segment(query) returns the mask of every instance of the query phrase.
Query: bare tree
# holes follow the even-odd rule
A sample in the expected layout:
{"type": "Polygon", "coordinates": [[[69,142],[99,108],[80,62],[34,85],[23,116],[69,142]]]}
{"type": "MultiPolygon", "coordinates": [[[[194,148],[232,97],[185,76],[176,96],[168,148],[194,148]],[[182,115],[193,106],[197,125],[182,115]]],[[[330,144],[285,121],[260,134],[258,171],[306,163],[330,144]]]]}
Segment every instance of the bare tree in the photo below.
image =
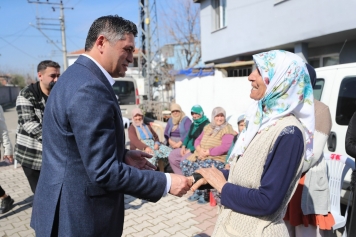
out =
{"type": "Polygon", "coordinates": [[[192,0],[177,0],[173,1],[166,1],[169,5],[168,9],[161,9],[165,11],[160,15],[164,17],[162,21],[168,42],[172,42],[173,48],[175,44],[180,46],[172,50],[180,49],[180,53],[176,54],[175,57],[181,60],[181,64],[182,68],[189,68],[193,67],[198,64],[201,58],[200,31],[200,14],[199,4],[194,4],[192,0]]]}

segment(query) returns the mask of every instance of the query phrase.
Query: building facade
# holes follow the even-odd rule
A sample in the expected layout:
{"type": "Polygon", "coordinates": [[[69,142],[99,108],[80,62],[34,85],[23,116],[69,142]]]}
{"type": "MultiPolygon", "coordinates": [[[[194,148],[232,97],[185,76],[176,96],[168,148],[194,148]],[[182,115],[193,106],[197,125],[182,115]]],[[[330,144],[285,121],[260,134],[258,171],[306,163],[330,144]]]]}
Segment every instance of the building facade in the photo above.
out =
{"type": "MultiPolygon", "coordinates": [[[[343,1],[333,0],[257,0],[192,0],[200,5],[202,59],[205,64],[217,64],[226,69],[226,75],[234,76],[245,75],[244,71],[239,72],[239,62],[252,60],[252,54],[273,49],[284,49],[295,53],[299,55],[316,68],[331,65],[356,62],[356,0],[347,0],[343,1]],[[223,63],[230,63],[227,68],[223,63]]],[[[252,67],[253,61],[250,66],[245,63],[242,68],[252,67]]]]}

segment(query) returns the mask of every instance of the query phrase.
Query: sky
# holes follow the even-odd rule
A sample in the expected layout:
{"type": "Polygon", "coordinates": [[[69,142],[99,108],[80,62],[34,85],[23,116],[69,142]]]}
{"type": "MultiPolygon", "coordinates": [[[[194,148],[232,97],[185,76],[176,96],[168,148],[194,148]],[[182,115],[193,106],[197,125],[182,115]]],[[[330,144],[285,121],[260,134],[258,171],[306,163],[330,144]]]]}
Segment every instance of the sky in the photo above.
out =
{"type": "MultiPolygon", "coordinates": [[[[50,41],[54,41],[59,48],[62,49],[60,26],[41,26],[46,28],[59,29],[57,30],[43,30],[50,40],[47,39],[40,31],[30,24],[36,25],[36,16],[40,18],[50,18],[54,20],[46,20],[41,22],[53,24],[59,24],[60,11],[57,7],[54,12],[51,8],[59,5],[37,4],[28,3],[28,0],[0,0],[0,74],[4,73],[19,74],[25,75],[28,74],[33,78],[36,74],[36,67],[40,61],[48,59],[58,62],[63,69],[63,59],[62,52],[54,45],[50,41]]],[[[64,10],[66,32],[66,44],[68,53],[84,48],[85,40],[88,31],[92,22],[100,16],[117,14],[137,24],[139,20],[138,13],[138,0],[63,0],[63,4],[65,8],[75,8],[64,10]]],[[[156,0],[158,21],[162,21],[160,17],[172,0],[156,0]]],[[[160,36],[160,46],[167,40],[160,36]]],[[[29,0],[32,2],[47,2],[47,0],[29,0]]],[[[51,3],[59,3],[61,0],[48,0],[51,3]]]]}

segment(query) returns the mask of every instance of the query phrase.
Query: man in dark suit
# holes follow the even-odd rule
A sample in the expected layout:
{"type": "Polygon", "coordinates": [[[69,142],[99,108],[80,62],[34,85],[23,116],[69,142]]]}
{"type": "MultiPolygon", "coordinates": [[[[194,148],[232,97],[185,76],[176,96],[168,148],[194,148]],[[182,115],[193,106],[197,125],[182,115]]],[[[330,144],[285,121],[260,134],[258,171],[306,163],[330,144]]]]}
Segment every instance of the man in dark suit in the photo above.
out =
{"type": "Polygon", "coordinates": [[[155,202],[168,192],[174,195],[181,196],[187,192],[191,183],[188,179],[182,176],[152,171],[153,168],[145,158],[150,156],[140,151],[131,151],[125,150],[125,139],[121,113],[118,103],[112,88],[113,81],[112,77],[123,77],[128,66],[133,60],[134,38],[137,34],[137,28],[133,23],[118,16],[106,16],[96,19],[89,30],[85,45],[85,54],[81,55],[76,62],[65,71],[56,84],[50,95],[47,103],[43,121],[43,160],[41,173],[34,200],[32,214],[31,225],[35,230],[37,237],[60,236],[120,236],[122,232],[124,219],[124,194],[129,194],[133,196],[155,202]]]}

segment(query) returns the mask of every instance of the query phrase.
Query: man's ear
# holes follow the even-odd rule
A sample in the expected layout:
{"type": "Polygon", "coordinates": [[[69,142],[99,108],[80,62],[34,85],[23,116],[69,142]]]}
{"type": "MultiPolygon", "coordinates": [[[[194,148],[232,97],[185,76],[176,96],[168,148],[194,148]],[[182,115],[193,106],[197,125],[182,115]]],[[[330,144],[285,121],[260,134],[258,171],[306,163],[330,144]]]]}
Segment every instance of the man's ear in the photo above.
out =
{"type": "Polygon", "coordinates": [[[108,41],[107,40],[103,35],[99,35],[99,37],[97,39],[95,43],[95,47],[100,51],[101,54],[104,49],[105,45],[108,41]]]}
{"type": "Polygon", "coordinates": [[[42,73],[41,72],[37,72],[37,75],[40,82],[42,78],[42,73]]]}

